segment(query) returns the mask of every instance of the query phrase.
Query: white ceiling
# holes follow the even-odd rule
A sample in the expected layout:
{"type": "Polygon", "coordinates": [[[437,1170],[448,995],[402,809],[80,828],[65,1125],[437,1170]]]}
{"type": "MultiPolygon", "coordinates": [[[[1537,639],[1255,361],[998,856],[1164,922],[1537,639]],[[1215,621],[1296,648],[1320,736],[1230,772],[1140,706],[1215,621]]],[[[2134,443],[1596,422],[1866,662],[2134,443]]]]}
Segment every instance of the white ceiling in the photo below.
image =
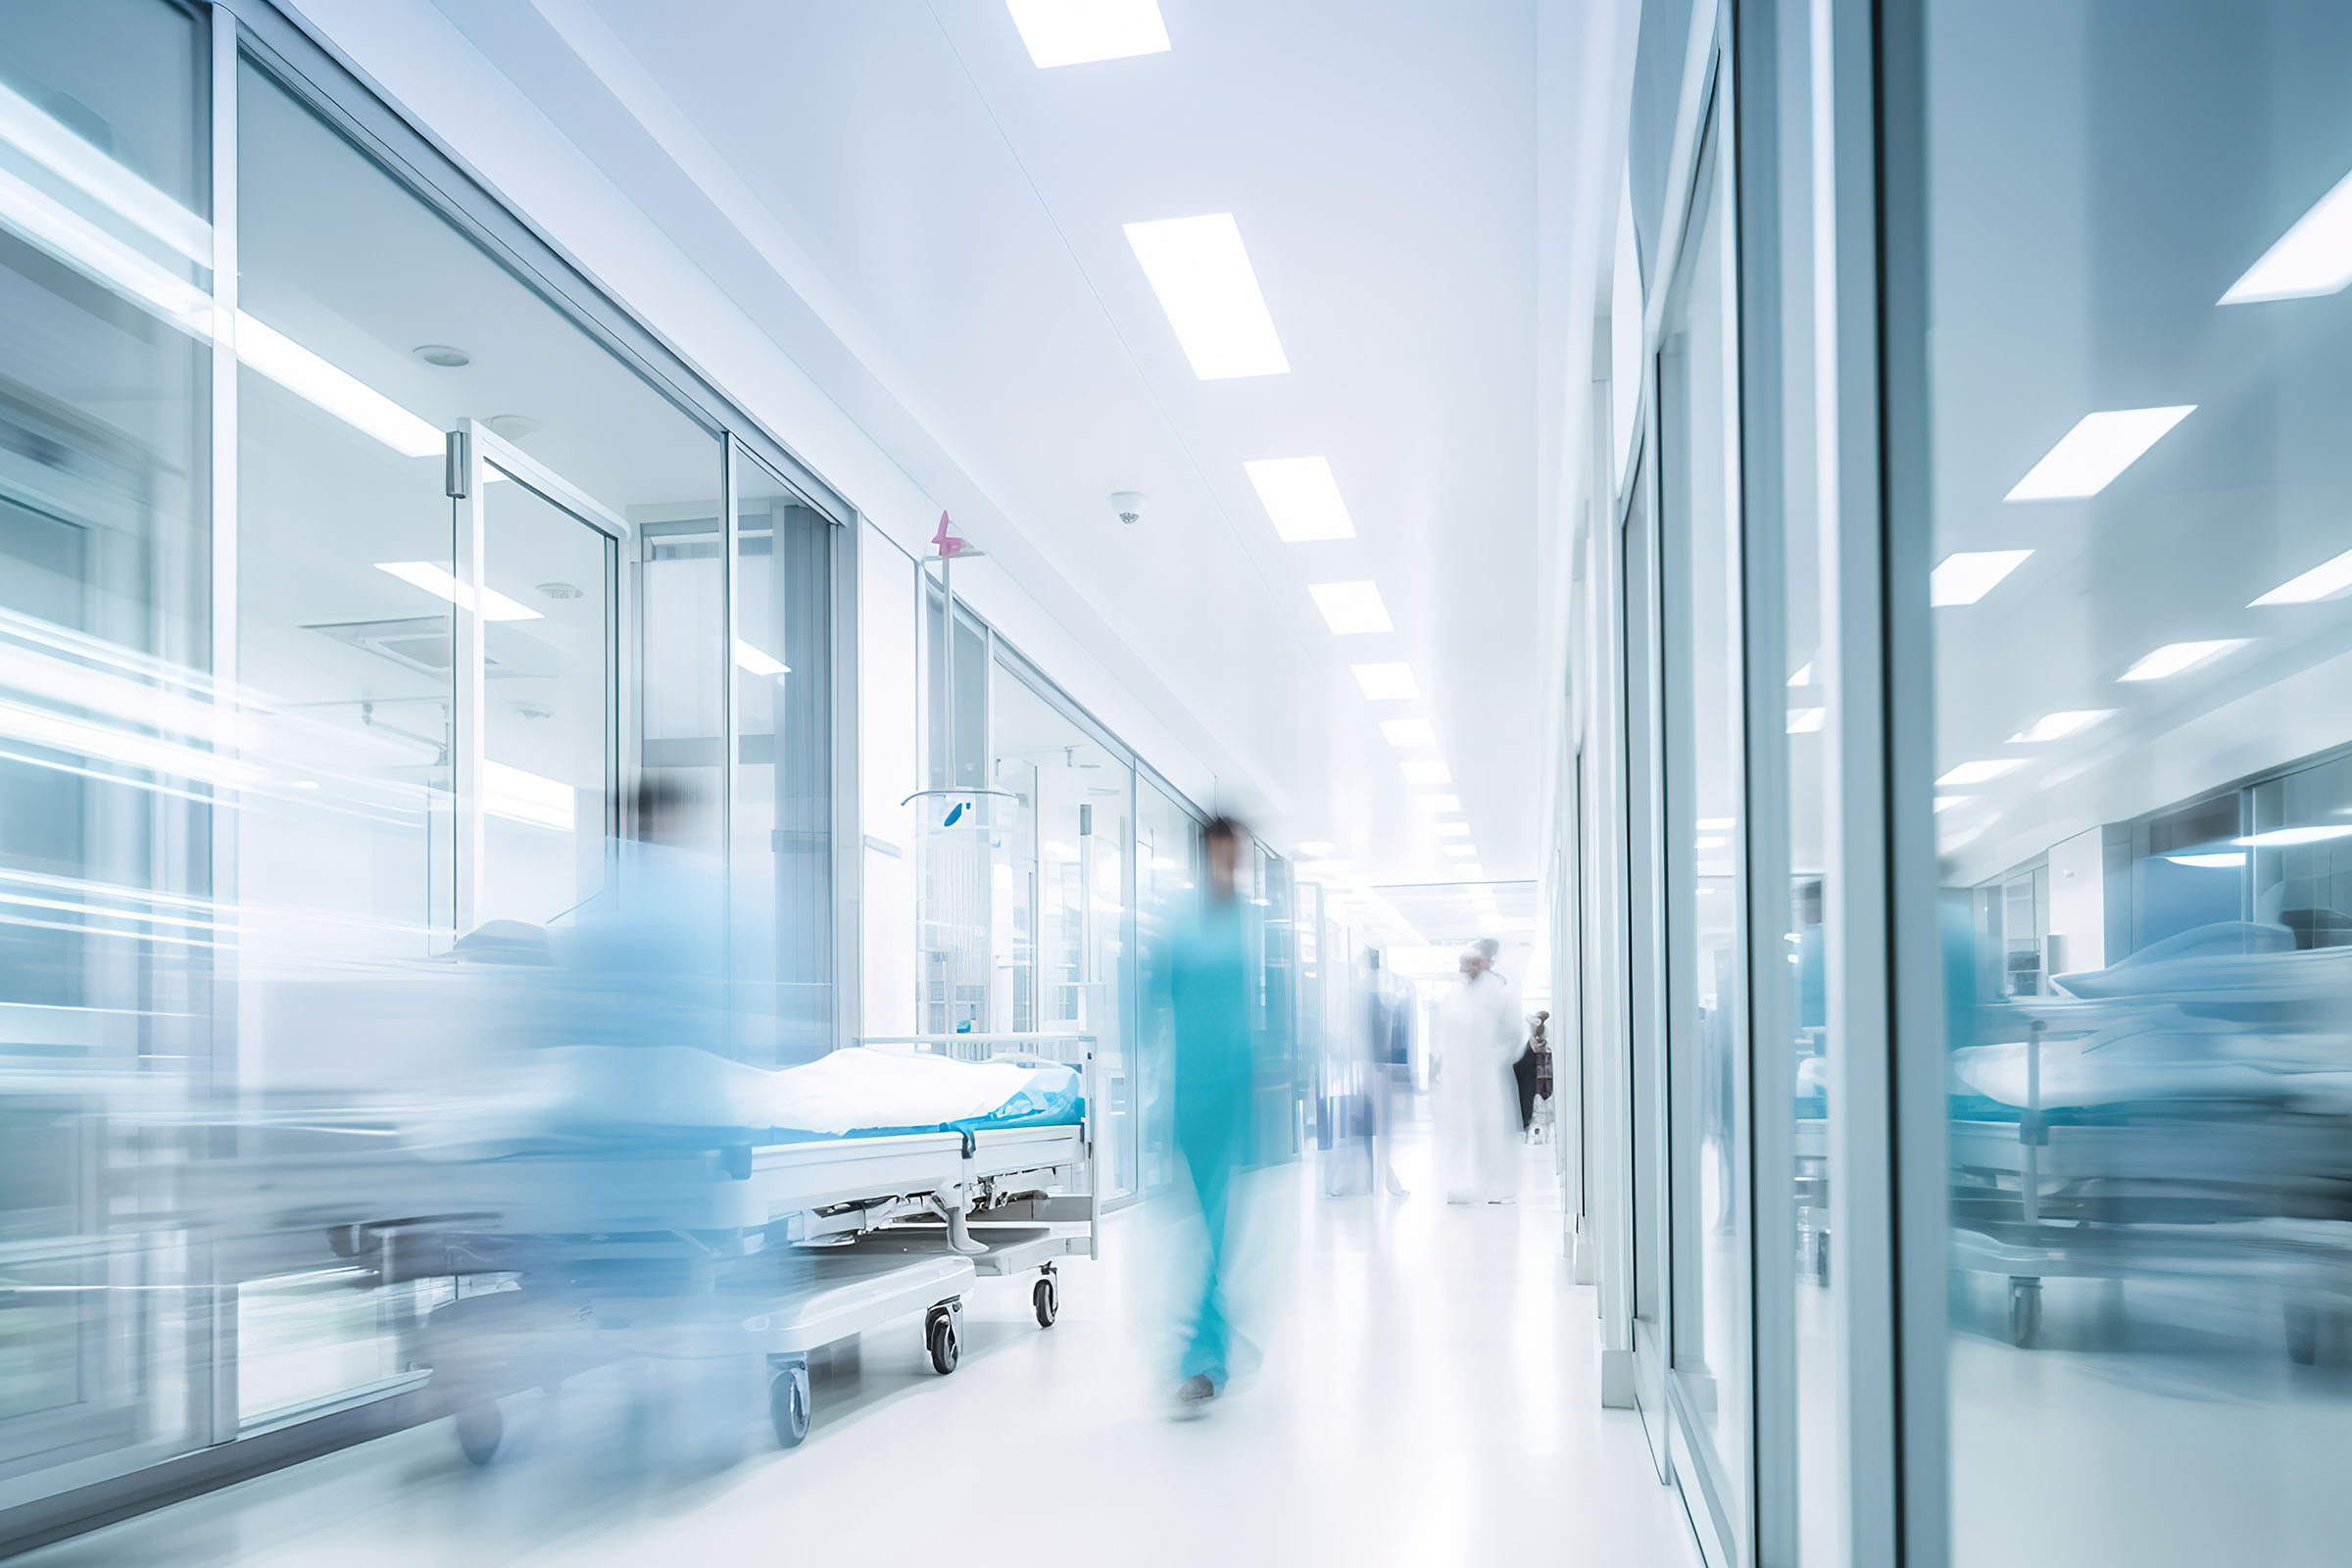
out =
{"type": "Polygon", "coordinates": [[[1383,881],[1455,875],[1414,810],[1377,717],[1427,715],[1454,774],[1487,876],[1526,877],[1535,869],[1540,682],[1536,667],[1536,103],[1534,0],[1431,7],[1402,0],[1161,0],[1173,48],[1157,56],[1039,71],[999,0],[705,0],[652,7],[621,0],[436,0],[445,14],[901,463],[935,491],[975,497],[957,515],[994,561],[1064,602],[1063,622],[1111,668],[1149,671],[1138,695],[1181,706],[1169,728],[1212,734],[1234,765],[1218,804],[1260,813],[1282,847],[1323,838],[1383,881]],[[1124,221],[1233,212],[1294,368],[1283,377],[1196,380],[1122,237],[1124,221]],[[1359,533],[1352,542],[1281,545],[1241,470],[1246,459],[1327,457],[1359,533]],[[1366,575],[1378,581],[1398,627],[1394,634],[1339,640],[1322,628],[1305,584],[1366,575]],[[1411,662],[1426,700],[1373,710],[1346,673],[1351,660],[1411,662]],[[1106,502],[1124,488],[1152,497],[1146,522],[1122,529],[1106,502]]]}

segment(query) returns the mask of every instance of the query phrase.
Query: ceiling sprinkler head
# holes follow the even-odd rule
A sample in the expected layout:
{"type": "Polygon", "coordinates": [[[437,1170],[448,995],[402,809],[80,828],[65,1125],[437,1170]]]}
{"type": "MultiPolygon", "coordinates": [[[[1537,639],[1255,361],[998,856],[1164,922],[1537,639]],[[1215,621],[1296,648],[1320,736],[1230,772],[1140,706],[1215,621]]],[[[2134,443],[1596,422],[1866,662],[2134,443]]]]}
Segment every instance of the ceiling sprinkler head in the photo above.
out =
{"type": "Polygon", "coordinates": [[[561,602],[574,601],[583,597],[583,590],[575,584],[562,581],[549,581],[537,585],[537,591],[550,600],[561,602]]]}
{"type": "Polygon", "coordinates": [[[1133,525],[1142,520],[1148,499],[1143,493],[1134,491],[1121,491],[1112,493],[1110,499],[1111,507],[1119,521],[1124,525],[1133,525]]]}
{"type": "Polygon", "coordinates": [[[450,368],[465,367],[470,363],[470,356],[466,351],[451,345],[427,343],[416,347],[412,351],[416,358],[431,366],[450,368]]]}
{"type": "Polygon", "coordinates": [[[509,441],[519,442],[526,440],[538,430],[539,422],[533,417],[516,414],[493,415],[482,421],[494,433],[509,441]]]}

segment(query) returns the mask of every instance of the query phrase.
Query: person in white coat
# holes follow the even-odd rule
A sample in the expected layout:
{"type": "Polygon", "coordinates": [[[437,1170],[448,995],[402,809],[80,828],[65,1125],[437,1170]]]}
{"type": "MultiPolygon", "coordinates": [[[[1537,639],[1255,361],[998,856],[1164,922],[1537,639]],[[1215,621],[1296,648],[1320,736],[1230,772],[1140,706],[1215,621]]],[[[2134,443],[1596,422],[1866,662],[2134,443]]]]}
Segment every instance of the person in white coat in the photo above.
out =
{"type": "Polygon", "coordinates": [[[1522,1142],[1512,1066],[1523,1046],[1523,1023],[1512,989],[1493,967],[1499,944],[1483,938],[1461,955],[1462,984],[1441,1004],[1438,1033],[1439,1059],[1436,1086],[1439,1173],[1450,1202],[1503,1202],[1516,1197],[1522,1142]]]}

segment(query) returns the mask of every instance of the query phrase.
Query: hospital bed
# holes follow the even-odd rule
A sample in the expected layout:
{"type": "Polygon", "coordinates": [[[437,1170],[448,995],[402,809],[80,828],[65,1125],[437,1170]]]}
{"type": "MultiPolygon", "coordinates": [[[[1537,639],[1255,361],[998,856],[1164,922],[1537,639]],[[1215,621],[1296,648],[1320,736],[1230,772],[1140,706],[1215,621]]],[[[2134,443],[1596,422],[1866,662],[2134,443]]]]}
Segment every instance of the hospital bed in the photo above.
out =
{"type": "Polygon", "coordinates": [[[224,1261],[249,1278],[276,1271],[321,1231],[360,1284],[449,1281],[448,1298],[405,1327],[406,1360],[429,1371],[428,1405],[454,1415],[466,1456],[484,1463],[501,1444],[498,1398],[617,1361],[643,1358],[762,1367],[777,1441],[795,1446],[809,1428],[811,1351],[899,1320],[919,1319],[932,1367],[951,1374],[961,1355],[963,1297],[981,1277],[1032,1275],[1031,1305],[1042,1327],[1059,1313],[1058,1260],[1098,1254],[1093,1036],[965,1035],[883,1039],[770,1076],[690,1053],[596,1056],[557,1054],[526,1091],[455,1106],[413,1107],[374,1126],[311,1114],[212,1170],[209,1202],[232,1252],[224,1261]],[[931,1092],[939,1079],[963,1074],[1021,1087],[987,1110],[931,1092]],[[904,1111],[836,1068],[884,1068],[882,1091],[930,1102],[904,1111]],[[814,1074],[833,1079],[815,1095],[795,1088],[781,1116],[775,1088],[814,1074]]]}
{"type": "Polygon", "coordinates": [[[2296,950],[2290,930],[2231,923],[2160,944],[2105,970],[2057,978],[2061,996],[2026,998],[1975,1009],[1954,1055],[1948,1130],[1956,1266],[2007,1279],[2007,1337],[2023,1348],[2041,1334],[2042,1281],[2053,1278],[2160,1282],[2238,1300],[2276,1298],[2284,1312],[2287,1349],[2298,1362],[2314,1358],[2321,1321],[2352,1315],[2352,950],[2296,950]]]}

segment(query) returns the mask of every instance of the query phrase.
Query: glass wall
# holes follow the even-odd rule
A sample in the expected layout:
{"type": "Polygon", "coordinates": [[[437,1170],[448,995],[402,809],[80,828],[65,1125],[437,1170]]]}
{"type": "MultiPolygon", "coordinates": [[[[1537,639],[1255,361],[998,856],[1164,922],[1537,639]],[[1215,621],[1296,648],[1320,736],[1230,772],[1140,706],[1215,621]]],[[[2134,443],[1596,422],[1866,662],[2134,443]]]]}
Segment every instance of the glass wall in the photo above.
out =
{"type": "Polygon", "coordinates": [[[903,1036],[916,1033],[914,793],[924,787],[917,752],[921,733],[917,564],[870,523],[861,525],[858,663],[862,858],[860,949],[863,1033],[873,1036],[903,1036]]]}
{"type": "Polygon", "coordinates": [[[1736,450],[1737,393],[1730,337],[1734,320],[1727,172],[1717,152],[1705,154],[1658,357],[1659,502],[1664,620],[1665,795],[1668,1209],[1671,1215],[1671,1360],[1683,1418],[1694,1422],[1714,1467],[1710,1494],[1727,1529],[1742,1518],[1747,1446],[1747,1152],[1745,1130],[1746,1037],[1744,694],[1736,450]]]}
{"type": "Polygon", "coordinates": [[[1103,743],[1002,662],[994,671],[994,782],[1011,815],[1009,894],[997,954],[997,1027],[1013,1033],[1086,1033],[1095,1036],[1099,1161],[1105,1198],[1130,1197],[1140,1189],[1137,1087],[1129,1041],[1135,835],[1133,831],[1134,768],[1123,753],[1103,743]]]}
{"type": "Polygon", "coordinates": [[[1945,1046],[1937,1060],[1906,1046],[1903,1070],[1948,1083],[1950,1551],[1955,1564],[2317,1564],[2344,1558],[2331,1471],[2352,1438],[2352,1216],[2342,1072],[2352,1054],[2352,912],[2343,872],[2352,715],[2340,699],[2352,638],[2352,462],[2339,334],[2352,319],[2342,220],[2352,206],[2352,12],[2280,0],[2230,5],[1929,0],[1917,12],[1924,85],[1924,255],[1889,286],[1919,292],[1935,352],[1898,337],[1888,347],[1923,366],[1924,482],[1933,548],[1891,612],[1934,616],[1934,851],[1944,906],[1945,1046]]]}
{"type": "Polygon", "coordinates": [[[735,466],[736,553],[733,667],[738,750],[729,865],[733,927],[735,1016],[744,1058],[768,1066],[808,1060],[835,1046],[834,1008],[831,650],[835,530],[829,519],[762,463],[744,455],[735,466]]]}
{"type": "MultiPolygon", "coordinates": [[[[1137,789],[1136,870],[1136,998],[1160,995],[1149,968],[1164,951],[1170,927],[1197,902],[1204,873],[1200,819],[1183,802],[1148,774],[1139,778],[1137,789]]],[[[1145,1013],[1132,1037],[1136,1044],[1134,1077],[1140,1152],[1139,1179],[1147,1192],[1171,1186],[1179,1177],[1173,1131],[1172,1055],[1168,1017],[1145,1013]]]]}
{"type": "MultiPolygon", "coordinates": [[[[616,352],[624,321],[576,277],[319,56],[281,79],[276,56],[216,49],[201,8],[155,0],[0,2],[0,1283],[43,1292],[0,1332],[0,1506],[408,1385],[416,1317],[451,1291],[333,1249],[324,1223],[257,1200],[231,1214],[206,1206],[266,1159],[334,1174],[313,1197],[363,1190],[398,1106],[485,1093],[496,1054],[546,1021],[504,1013],[480,964],[545,962],[595,906],[616,901],[624,860],[663,887],[715,988],[725,956],[724,824],[733,816],[740,972],[762,999],[741,1054],[773,1061],[831,1040],[831,523],[796,489],[738,449],[731,520],[721,403],[676,365],[616,352]]],[[[308,47],[271,16],[255,16],[276,51],[308,47]]]]}
{"type": "Polygon", "coordinates": [[[0,5],[0,1278],[21,1289],[0,1339],[0,1485],[65,1459],[158,1457],[211,1438],[210,1317],[188,1288],[200,1270],[178,1203],[135,1168],[178,1159],[184,1139],[153,1134],[122,1114],[134,1101],[166,1114],[201,1084],[212,1042],[202,1019],[217,976],[211,794],[235,772],[213,701],[211,354],[204,332],[213,254],[206,31],[190,14],[161,5],[105,0],[86,6],[0,5]]]}

